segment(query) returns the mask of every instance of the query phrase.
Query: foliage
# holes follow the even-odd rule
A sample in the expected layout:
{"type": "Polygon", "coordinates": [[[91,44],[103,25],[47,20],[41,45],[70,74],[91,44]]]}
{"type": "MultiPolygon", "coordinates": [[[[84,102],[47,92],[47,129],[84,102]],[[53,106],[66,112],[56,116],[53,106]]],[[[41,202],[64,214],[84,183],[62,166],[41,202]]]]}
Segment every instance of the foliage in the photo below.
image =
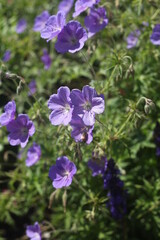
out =
{"type": "MultiPolygon", "coordinates": [[[[41,224],[44,239],[67,239],[71,240],[80,239],[100,240],[104,239],[125,240],[160,239],[160,168],[159,159],[156,155],[156,148],[153,132],[157,122],[160,118],[159,80],[160,76],[159,66],[160,56],[159,47],[152,44],[150,38],[153,26],[160,21],[159,1],[129,0],[103,1],[99,4],[105,6],[109,20],[108,26],[85,43],[85,47],[78,53],[57,54],[54,48],[55,40],[48,42],[40,38],[40,34],[32,31],[35,17],[45,10],[54,15],[57,11],[58,1],[40,0],[31,1],[23,0],[4,0],[0,1],[0,57],[8,48],[11,52],[11,59],[6,63],[1,62],[0,77],[0,96],[1,114],[5,104],[13,98],[17,104],[17,113],[27,113],[34,123],[36,128],[36,132],[22,153],[22,158],[18,159],[17,155],[21,148],[9,146],[6,128],[0,128],[0,233],[0,239],[24,239],[26,225],[30,225],[37,221],[41,224]],[[95,88],[98,94],[104,94],[105,102],[105,112],[97,118],[93,134],[93,142],[89,145],[75,142],[70,135],[71,130],[70,126],[52,126],[49,120],[49,113],[47,102],[51,94],[56,93],[59,86],[67,86],[71,89],[77,88],[81,90],[84,85],[89,85],[95,88]],[[128,191],[127,204],[127,215],[121,220],[115,220],[106,206],[107,196],[107,191],[103,189],[103,180],[101,176],[93,177],[87,165],[88,160],[92,158],[92,152],[97,152],[100,156],[107,155],[108,159],[113,158],[121,172],[121,178],[124,182],[124,188],[128,191]],[[78,170],[74,180],[69,188],[57,190],[53,189],[51,181],[48,177],[49,168],[53,165],[59,156],[66,156],[76,164],[78,170]],[[40,161],[29,169],[25,165],[27,150],[35,142],[41,145],[42,155],[40,161]],[[127,50],[126,45],[126,38],[130,32],[141,28],[141,33],[137,46],[127,50]],[[50,69],[46,71],[40,59],[43,53],[43,48],[47,48],[52,59],[52,63],[50,69]],[[25,17],[28,23],[27,30],[19,36],[15,31],[15,27],[20,17],[25,17]],[[33,78],[37,81],[37,92],[33,97],[28,96],[28,85],[33,78]],[[142,22],[148,22],[148,26],[144,27],[142,22]]],[[[78,17],[83,26],[84,14],[78,17]]],[[[71,12],[66,20],[72,19],[71,12]]]]}

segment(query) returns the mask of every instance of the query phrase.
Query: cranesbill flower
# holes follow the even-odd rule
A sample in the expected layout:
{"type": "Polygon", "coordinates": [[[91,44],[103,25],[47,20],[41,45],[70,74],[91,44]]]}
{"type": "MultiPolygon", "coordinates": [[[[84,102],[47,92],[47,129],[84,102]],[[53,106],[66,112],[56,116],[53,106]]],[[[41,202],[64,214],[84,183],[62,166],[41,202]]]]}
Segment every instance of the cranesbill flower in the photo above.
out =
{"type": "Polygon", "coordinates": [[[34,25],[33,29],[35,32],[40,31],[44,28],[46,23],[50,16],[51,15],[47,12],[49,11],[43,11],[42,13],[35,18],[34,25]]]}
{"type": "Polygon", "coordinates": [[[67,187],[72,183],[72,179],[74,175],[77,171],[75,164],[69,160],[66,156],[61,156],[63,157],[59,157],[56,161],[56,164],[51,167],[49,171],[49,176],[53,182],[52,183],[54,188],[58,188],[67,187]]]}
{"type": "Polygon", "coordinates": [[[32,143],[34,144],[28,149],[26,162],[26,166],[29,167],[33,165],[38,161],[39,161],[39,160],[41,156],[41,149],[40,145],[37,145],[36,143],[32,143]]]}
{"type": "Polygon", "coordinates": [[[93,8],[91,8],[90,13],[86,18],[85,16],[85,25],[89,32],[88,35],[88,37],[91,37],[96,33],[105,28],[108,23],[108,18],[107,20],[106,12],[105,8],[101,7],[97,9],[93,8]]]}
{"type": "Polygon", "coordinates": [[[101,1],[99,0],[77,0],[75,4],[75,12],[73,13],[73,17],[76,17],[89,8],[90,8],[95,4],[97,4],[101,1]]]}
{"type": "Polygon", "coordinates": [[[49,117],[50,120],[52,125],[59,125],[61,124],[66,125],[70,122],[72,117],[73,107],[71,102],[70,93],[70,89],[67,87],[60,87],[57,92],[57,94],[55,94],[51,95],[49,100],[48,103],[48,108],[52,110],[52,111],[49,117]]]}
{"type": "Polygon", "coordinates": [[[8,137],[9,143],[13,146],[18,145],[20,144],[23,149],[26,145],[28,141],[30,136],[32,136],[35,132],[35,128],[33,123],[26,114],[19,114],[17,118],[16,119],[11,121],[7,126],[7,129],[10,133],[8,137]]]}
{"type": "Polygon", "coordinates": [[[93,135],[92,133],[94,126],[86,126],[83,121],[79,116],[74,116],[71,121],[70,124],[72,128],[71,137],[77,142],[85,142],[85,143],[89,144],[91,143],[93,139],[93,135]]]}
{"type": "Polygon", "coordinates": [[[31,225],[27,226],[26,233],[27,236],[32,240],[41,240],[41,230],[39,225],[38,222],[34,222],[36,223],[33,225],[31,225]]]}
{"type": "Polygon", "coordinates": [[[43,54],[41,58],[41,59],[44,64],[44,69],[47,70],[50,68],[52,61],[50,55],[48,53],[47,49],[43,49],[43,54]]]}
{"type": "Polygon", "coordinates": [[[78,21],[71,21],[67,23],[59,34],[57,38],[57,41],[55,45],[55,49],[60,53],[64,53],[69,52],[74,53],[78,51],[83,48],[84,44],[87,39],[87,33],[86,31],[81,25],[78,21]]]}
{"type": "Polygon", "coordinates": [[[96,158],[93,157],[93,158],[88,161],[88,166],[92,171],[92,176],[96,176],[102,174],[102,176],[105,172],[107,168],[107,159],[106,157],[96,158]]]}
{"type": "Polygon", "coordinates": [[[8,62],[10,60],[11,56],[11,51],[9,50],[7,50],[4,54],[2,58],[3,63],[4,62],[8,62]]]}
{"type": "Polygon", "coordinates": [[[95,115],[103,113],[105,106],[104,99],[100,96],[97,93],[95,89],[89,86],[84,86],[82,90],[83,91],[81,91],[77,89],[73,89],[71,93],[71,99],[74,106],[74,114],[80,116],[82,119],[85,125],[89,126],[93,126],[95,122],[95,115]]]}
{"type": "Polygon", "coordinates": [[[74,0],[63,0],[59,3],[58,7],[58,11],[61,11],[65,13],[65,15],[67,15],[71,9],[73,5],[74,0]]]}
{"type": "Polygon", "coordinates": [[[19,34],[23,33],[25,30],[27,26],[27,23],[25,19],[23,18],[19,20],[16,26],[16,32],[19,34]]]}
{"type": "Polygon", "coordinates": [[[58,12],[57,15],[50,16],[45,25],[44,29],[42,29],[41,33],[41,37],[48,40],[47,41],[47,42],[51,40],[57,36],[61,31],[65,24],[66,20],[65,21],[65,16],[63,12],[58,12]]]}
{"type": "Polygon", "coordinates": [[[37,88],[36,82],[37,81],[33,80],[29,83],[28,88],[29,86],[29,91],[28,95],[30,96],[34,94],[36,92],[37,88]]]}
{"type": "Polygon", "coordinates": [[[129,34],[126,40],[127,42],[127,49],[128,49],[132,48],[136,46],[138,41],[138,37],[139,37],[141,33],[140,30],[138,30],[138,29],[134,31],[129,34]]]}
{"type": "Polygon", "coordinates": [[[11,101],[7,103],[4,108],[4,112],[0,117],[0,127],[3,126],[5,126],[15,118],[16,108],[16,106],[15,101],[11,101]]]}
{"type": "Polygon", "coordinates": [[[150,41],[155,45],[160,45],[160,24],[159,24],[155,25],[155,26],[153,30],[152,34],[150,38],[150,41]]]}

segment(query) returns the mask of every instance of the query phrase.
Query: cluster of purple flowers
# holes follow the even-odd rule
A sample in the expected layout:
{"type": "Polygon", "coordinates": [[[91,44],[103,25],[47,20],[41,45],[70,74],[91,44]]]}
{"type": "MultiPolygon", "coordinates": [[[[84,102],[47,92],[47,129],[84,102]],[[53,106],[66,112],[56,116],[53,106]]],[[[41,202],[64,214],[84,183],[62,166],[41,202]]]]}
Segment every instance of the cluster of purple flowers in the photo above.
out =
{"type": "Polygon", "coordinates": [[[15,117],[16,109],[16,105],[14,101],[11,101],[7,103],[4,108],[4,112],[0,117],[0,126],[6,126],[9,133],[8,139],[10,144],[10,145],[14,146],[17,145],[21,145],[22,148],[24,148],[28,142],[30,136],[32,136],[35,132],[35,128],[33,123],[26,114],[19,114],[16,119],[15,117]]]}
{"type": "Polygon", "coordinates": [[[50,95],[50,98],[48,102],[48,106],[52,111],[49,117],[50,121],[52,125],[59,125],[61,124],[67,126],[69,123],[72,128],[71,136],[75,139],[76,142],[85,142],[89,145],[93,139],[92,131],[94,127],[95,119],[96,114],[100,114],[103,113],[105,106],[104,99],[103,95],[98,95],[95,89],[87,85],[83,87],[82,92],[78,89],[73,89],[70,93],[70,89],[67,87],[59,87],[57,94],[50,95]]]}
{"type": "Polygon", "coordinates": [[[90,8],[90,13],[85,19],[85,25],[88,31],[88,34],[87,32],[78,21],[73,20],[66,23],[66,16],[72,7],[73,5],[73,0],[63,0],[59,5],[58,10],[58,14],[50,16],[44,12],[35,19],[35,23],[34,28],[37,32],[37,25],[38,27],[38,31],[42,32],[41,33],[41,37],[47,40],[47,42],[51,40],[57,36],[57,40],[55,44],[55,49],[60,53],[64,53],[69,52],[74,53],[78,51],[83,48],[84,44],[87,40],[87,39],[104,28],[108,23],[108,21],[105,8],[101,7],[99,8],[95,8],[95,4],[99,3],[99,0],[78,0],[75,4],[75,11],[73,17],[77,16],[88,8],[90,8]],[[43,25],[45,21],[45,26],[43,25]],[[44,26],[42,29],[42,25],[44,26]]]}
{"type": "MultiPolygon", "coordinates": [[[[7,129],[9,133],[8,138],[10,145],[14,146],[19,145],[23,148],[27,145],[30,136],[32,136],[35,132],[35,128],[33,123],[26,114],[19,114],[16,119],[15,117],[16,111],[16,106],[15,101],[11,101],[6,104],[4,108],[4,112],[0,117],[0,127],[5,126],[6,126],[7,129]]],[[[33,165],[38,161],[39,161],[41,154],[41,150],[40,146],[35,143],[33,143],[33,145],[28,149],[26,162],[26,166],[29,167],[33,165]]]]}
{"type": "Polygon", "coordinates": [[[108,195],[107,207],[110,208],[110,211],[112,215],[115,219],[121,219],[126,213],[126,199],[127,195],[126,192],[123,187],[124,185],[123,181],[119,179],[120,172],[118,168],[117,168],[113,159],[107,160],[106,156],[99,159],[98,157],[94,157],[88,161],[88,166],[92,171],[92,176],[96,176],[100,174],[103,176],[104,185],[104,189],[108,190],[108,192],[107,197],[108,195]]]}

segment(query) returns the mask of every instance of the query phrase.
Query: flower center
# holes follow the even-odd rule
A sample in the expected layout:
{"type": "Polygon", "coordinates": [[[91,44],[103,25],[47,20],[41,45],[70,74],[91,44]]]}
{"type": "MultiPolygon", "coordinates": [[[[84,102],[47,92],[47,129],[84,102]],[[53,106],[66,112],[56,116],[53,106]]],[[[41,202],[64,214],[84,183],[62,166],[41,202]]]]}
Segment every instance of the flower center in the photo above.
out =
{"type": "Polygon", "coordinates": [[[74,45],[77,43],[77,39],[74,37],[73,36],[70,40],[71,44],[74,45]]]}
{"type": "Polygon", "coordinates": [[[65,177],[66,175],[68,177],[70,174],[69,170],[68,172],[67,170],[65,173],[65,177]]]}
{"type": "Polygon", "coordinates": [[[70,105],[68,104],[66,104],[65,107],[66,112],[69,112],[70,110],[70,105]]]}
{"type": "Polygon", "coordinates": [[[84,105],[83,104],[84,109],[88,111],[91,110],[92,106],[90,102],[88,101],[86,101],[84,105]]]}
{"type": "Polygon", "coordinates": [[[104,19],[102,18],[99,19],[99,24],[103,24],[104,19]]]}
{"type": "Polygon", "coordinates": [[[26,136],[28,133],[28,129],[25,127],[24,126],[21,130],[22,135],[26,136]]]}

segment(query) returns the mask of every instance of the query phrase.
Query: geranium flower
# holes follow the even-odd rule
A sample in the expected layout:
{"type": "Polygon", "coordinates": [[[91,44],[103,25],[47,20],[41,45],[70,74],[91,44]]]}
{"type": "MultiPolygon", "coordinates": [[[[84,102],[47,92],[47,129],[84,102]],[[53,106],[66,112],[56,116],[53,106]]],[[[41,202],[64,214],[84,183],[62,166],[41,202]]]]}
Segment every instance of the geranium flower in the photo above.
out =
{"type": "Polygon", "coordinates": [[[25,19],[23,18],[19,20],[16,26],[16,32],[19,34],[23,33],[25,30],[27,26],[27,23],[25,19]]]}
{"type": "Polygon", "coordinates": [[[6,51],[5,52],[2,58],[3,63],[4,62],[8,62],[10,60],[11,56],[11,52],[12,51],[8,50],[6,51]]]}
{"type": "Polygon", "coordinates": [[[28,141],[30,136],[32,136],[35,132],[35,128],[33,123],[26,114],[19,114],[17,118],[16,119],[11,121],[7,126],[7,129],[10,133],[8,137],[9,143],[13,146],[18,145],[20,144],[23,149],[26,145],[28,141]]]}
{"type": "Polygon", "coordinates": [[[57,15],[50,16],[45,25],[44,29],[42,29],[41,33],[41,37],[48,40],[47,41],[47,42],[51,40],[58,35],[61,31],[65,24],[65,16],[63,12],[58,12],[57,15]]]}
{"type": "Polygon", "coordinates": [[[151,42],[155,45],[160,45],[160,24],[159,24],[155,25],[155,26],[153,30],[152,34],[150,38],[151,42]]]}
{"type": "Polygon", "coordinates": [[[35,18],[33,30],[36,32],[36,31],[40,31],[44,28],[46,23],[50,16],[51,15],[47,12],[49,11],[43,11],[42,13],[35,18]]]}
{"type": "Polygon", "coordinates": [[[96,33],[100,31],[106,27],[108,23],[108,18],[107,20],[106,12],[105,8],[101,7],[97,9],[91,8],[90,13],[86,18],[85,16],[85,25],[89,32],[88,35],[88,37],[91,37],[96,33]]]}
{"type": "Polygon", "coordinates": [[[90,8],[94,5],[99,3],[101,1],[99,0],[77,0],[75,4],[75,12],[73,13],[73,17],[76,17],[89,8],[90,8]]]}
{"type": "Polygon", "coordinates": [[[50,120],[52,125],[59,125],[61,124],[66,125],[70,122],[72,117],[73,107],[71,102],[70,93],[70,89],[67,87],[60,87],[57,92],[57,94],[55,94],[51,95],[49,100],[48,103],[48,108],[52,110],[52,111],[49,117],[50,120]]]}
{"type": "Polygon", "coordinates": [[[94,126],[86,126],[83,121],[79,116],[74,116],[71,121],[70,124],[72,128],[71,137],[77,142],[84,142],[88,144],[90,144],[91,143],[93,139],[93,135],[92,132],[94,128],[94,126]]]}
{"type": "Polygon", "coordinates": [[[16,108],[16,106],[15,101],[11,101],[9,102],[5,105],[4,110],[5,111],[0,117],[0,127],[3,126],[5,126],[15,118],[16,108]]]}
{"type": "Polygon", "coordinates": [[[34,222],[36,223],[33,225],[31,225],[27,226],[26,233],[27,236],[32,240],[41,240],[41,230],[39,225],[38,222],[34,222]]]}
{"type": "Polygon", "coordinates": [[[83,91],[81,91],[77,89],[73,89],[71,93],[71,99],[74,106],[74,114],[80,116],[82,119],[85,125],[89,126],[93,126],[95,122],[95,115],[103,113],[105,106],[104,99],[100,96],[97,93],[95,89],[89,86],[84,86],[82,90],[83,91]]]}
{"type": "Polygon", "coordinates": [[[58,188],[67,187],[72,183],[72,179],[77,170],[75,164],[69,160],[66,156],[61,156],[63,157],[59,157],[56,161],[56,164],[51,167],[49,171],[49,176],[53,182],[52,183],[54,188],[58,188]]]}
{"type": "Polygon", "coordinates": [[[48,53],[47,49],[43,49],[43,54],[41,58],[41,59],[44,64],[44,69],[47,70],[50,68],[52,61],[49,54],[48,53]]]}
{"type": "Polygon", "coordinates": [[[36,143],[32,143],[34,144],[28,149],[26,162],[26,166],[29,167],[33,165],[38,161],[39,161],[39,160],[41,156],[41,149],[40,145],[37,145],[36,143]]]}
{"type": "Polygon", "coordinates": [[[83,48],[84,44],[87,39],[87,33],[86,31],[81,25],[78,21],[69,21],[66,26],[64,26],[62,30],[59,34],[57,38],[57,41],[55,45],[55,50],[56,48],[57,52],[62,53],[62,54],[68,52],[74,53],[78,51],[83,48]]]}
{"type": "Polygon", "coordinates": [[[139,37],[141,33],[140,30],[138,30],[138,29],[134,31],[129,34],[126,40],[127,42],[127,49],[128,49],[132,48],[136,46],[138,41],[138,37],[139,37]]]}
{"type": "Polygon", "coordinates": [[[59,3],[58,7],[58,11],[61,11],[65,13],[65,15],[67,15],[71,9],[73,5],[74,0],[63,0],[59,3]]]}

